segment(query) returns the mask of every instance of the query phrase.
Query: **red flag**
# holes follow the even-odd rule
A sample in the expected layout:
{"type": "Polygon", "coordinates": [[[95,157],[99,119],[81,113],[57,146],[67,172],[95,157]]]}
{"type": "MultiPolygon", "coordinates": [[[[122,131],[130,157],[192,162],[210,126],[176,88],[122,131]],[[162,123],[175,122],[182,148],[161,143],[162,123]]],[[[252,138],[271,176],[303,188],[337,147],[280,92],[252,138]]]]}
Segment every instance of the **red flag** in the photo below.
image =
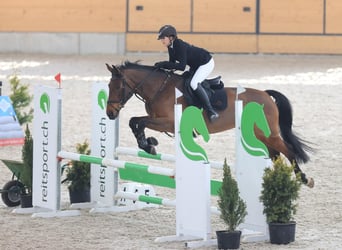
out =
{"type": "Polygon", "coordinates": [[[59,73],[55,76],[55,79],[60,85],[61,81],[61,73],[59,73]]]}

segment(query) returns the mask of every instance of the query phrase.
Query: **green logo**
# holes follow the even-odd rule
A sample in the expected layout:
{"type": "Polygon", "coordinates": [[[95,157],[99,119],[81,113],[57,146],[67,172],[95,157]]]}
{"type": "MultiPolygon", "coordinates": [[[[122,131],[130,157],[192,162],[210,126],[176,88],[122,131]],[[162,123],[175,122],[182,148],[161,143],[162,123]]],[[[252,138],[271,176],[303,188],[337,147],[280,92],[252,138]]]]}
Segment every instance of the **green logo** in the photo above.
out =
{"type": "Polygon", "coordinates": [[[269,157],[269,152],[267,146],[256,137],[254,130],[255,126],[263,132],[266,137],[270,137],[270,130],[263,108],[264,106],[259,104],[255,102],[251,102],[246,104],[243,110],[241,120],[241,141],[243,146],[247,153],[254,156],[262,156],[269,157]]]}
{"type": "Polygon", "coordinates": [[[42,111],[42,112],[46,114],[46,113],[50,113],[50,98],[48,94],[47,93],[43,93],[40,98],[40,108],[42,111]]]}
{"type": "Polygon", "coordinates": [[[199,161],[203,160],[208,162],[208,158],[206,153],[204,149],[194,141],[194,132],[201,134],[205,142],[209,141],[210,137],[205,121],[202,114],[202,110],[201,110],[194,106],[188,106],[183,112],[180,123],[180,146],[182,151],[187,158],[194,161],[199,161]]]}
{"type": "Polygon", "coordinates": [[[102,90],[99,91],[97,98],[98,104],[99,106],[103,111],[106,107],[107,99],[108,99],[106,91],[102,89],[102,90]]]}

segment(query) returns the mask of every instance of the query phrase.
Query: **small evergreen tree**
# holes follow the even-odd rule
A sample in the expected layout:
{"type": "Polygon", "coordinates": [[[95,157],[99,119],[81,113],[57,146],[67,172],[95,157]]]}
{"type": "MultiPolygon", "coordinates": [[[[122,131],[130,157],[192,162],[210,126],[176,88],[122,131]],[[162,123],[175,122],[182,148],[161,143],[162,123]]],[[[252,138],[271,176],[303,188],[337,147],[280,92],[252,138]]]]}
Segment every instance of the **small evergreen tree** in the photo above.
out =
{"type": "Polygon", "coordinates": [[[293,171],[294,165],[292,164],[291,166],[287,165],[283,157],[279,156],[273,162],[273,168],[266,168],[263,177],[262,190],[260,198],[264,206],[263,212],[266,216],[267,222],[284,223],[289,223],[293,216],[296,212],[296,206],[297,206],[295,202],[298,197],[301,184],[300,178],[297,176],[293,176],[293,171]]]}
{"type": "Polygon", "coordinates": [[[26,123],[25,135],[24,144],[22,148],[22,149],[23,171],[21,177],[20,177],[22,181],[27,188],[29,193],[31,193],[32,189],[32,182],[33,162],[33,138],[31,133],[27,124],[26,123]]]}
{"type": "MultiPolygon", "coordinates": [[[[77,161],[71,161],[71,167],[67,168],[66,171],[66,182],[69,184],[68,187],[70,191],[77,191],[86,190],[90,188],[90,163],[83,162],[77,161]]],[[[89,155],[90,153],[89,144],[86,140],[85,142],[77,144],[76,147],[77,153],[81,154],[85,154],[89,155]]]]}
{"type": "Polygon", "coordinates": [[[223,169],[223,180],[221,188],[218,193],[219,196],[218,203],[221,213],[220,217],[226,223],[228,227],[228,231],[235,231],[238,225],[240,225],[244,220],[247,214],[246,207],[246,203],[240,198],[239,193],[238,186],[236,180],[232,177],[230,168],[227,163],[225,158],[223,169]]]}
{"type": "Polygon", "coordinates": [[[25,84],[21,84],[19,79],[16,74],[12,77],[10,77],[10,82],[12,94],[9,96],[12,102],[13,107],[16,113],[19,123],[20,124],[29,123],[32,121],[33,117],[33,110],[31,107],[26,113],[25,111],[30,104],[33,99],[33,95],[29,95],[29,88],[28,90],[29,85],[25,84]]]}

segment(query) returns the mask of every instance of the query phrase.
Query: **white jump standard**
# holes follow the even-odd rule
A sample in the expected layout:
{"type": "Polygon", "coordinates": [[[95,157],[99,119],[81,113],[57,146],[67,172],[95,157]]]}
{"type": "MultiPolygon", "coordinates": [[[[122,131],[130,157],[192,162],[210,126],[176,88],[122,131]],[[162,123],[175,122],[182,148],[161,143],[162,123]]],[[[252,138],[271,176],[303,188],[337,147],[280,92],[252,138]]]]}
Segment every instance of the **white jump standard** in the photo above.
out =
{"type": "MultiPolygon", "coordinates": [[[[61,89],[48,88],[40,86],[35,91],[34,149],[33,194],[33,202],[34,208],[19,212],[35,213],[31,216],[47,217],[79,215],[79,210],[61,210],[60,205],[61,196],[60,183],[60,159],[66,159],[87,162],[92,164],[91,175],[91,201],[92,211],[120,211],[121,207],[115,205],[113,198],[121,198],[156,204],[176,207],[176,234],[172,236],[160,237],[155,241],[188,241],[185,246],[192,247],[215,244],[216,240],[211,240],[211,224],[210,219],[212,210],[218,212],[210,206],[211,194],[215,193],[220,183],[210,178],[211,164],[218,168],[222,168],[222,163],[209,163],[204,150],[192,152],[185,146],[196,144],[193,140],[192,132],[195,127],[198,132],[199,122],[193,119],[197,114],[203,120],[202,112],[191,113],[194,107],[188,107],[183,114],[181,105],[175,105],[175,156],[167,154],[161,154],[153,156],[139,150],[124,148],[117,148],[117,143],[112,142],[119,139],[117,128],[105,115],[106,91],[107,85],[97,85],[93,90],[94,94],[92,106],[96,106],[92,112],[98,116],[93,116],[91,156],[61,151],[61,89]],[[176,189],[176,199],[172,200],[151,194],[150,196],[128,192],[117,191],[118,181],[114,176],[119,171],[121,179],[176,189]],[[117,154],[123,153],[142,157],[175,162],[176,169],[146,165],[114,159],[114,148],[117,154]],[[134,173],[154,180],[140,180],[131,174],[134,173]],[[189,241],[196,239],[200,241],[189,241]],[[185,121],[185,117],[190,117],[185,121]],[[94,142],[98,146],[93,146],[94,142]]],[[[246,221],[241,227],[245,239],[251,241],[258,241],[266,239],[266,221],[260,210],[260,202],[258,201],[262,171],[267,165],[265,159],[257,160],[252,158],[254,169],[247,169],[246,153],[241,145],[240,123],[243,110],[241,104],[236,104],[236,111],[238,123],[236,124],[237,136],[237,155],[235,170],[242,197],[246,200],[249,216],[246,221]],[[254,164],[258,162],[258,167],[254,164]]],[[[198,133],[204,137],[204,132],[198,133]]],[[[202,129],[207,130],[206,126],[202,129]]]]}

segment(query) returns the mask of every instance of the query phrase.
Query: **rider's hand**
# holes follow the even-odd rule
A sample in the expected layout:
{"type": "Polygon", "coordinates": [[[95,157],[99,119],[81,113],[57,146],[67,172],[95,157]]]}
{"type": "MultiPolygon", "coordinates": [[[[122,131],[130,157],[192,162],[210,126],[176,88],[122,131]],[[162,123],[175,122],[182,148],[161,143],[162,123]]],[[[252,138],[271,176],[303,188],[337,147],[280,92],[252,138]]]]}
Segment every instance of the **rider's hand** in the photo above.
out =
{"type": "Polygon", "coordinates": [[[163,68],[168,67],[166,66],[170,63],[167,61],[163,61],[155,63],[154,67],[155,66],[157,68],[163,68]]]}

